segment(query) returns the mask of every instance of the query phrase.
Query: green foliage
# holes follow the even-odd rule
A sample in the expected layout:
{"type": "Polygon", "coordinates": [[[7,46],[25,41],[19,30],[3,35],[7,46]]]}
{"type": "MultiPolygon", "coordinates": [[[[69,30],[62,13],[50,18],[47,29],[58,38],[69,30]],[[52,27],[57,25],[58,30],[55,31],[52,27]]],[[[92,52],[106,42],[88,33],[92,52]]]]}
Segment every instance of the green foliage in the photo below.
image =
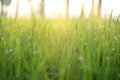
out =
{"type": "Polygon", "coordinates": [[[28,19],[1,19],[0,17],[0,80],[120,80],[120,27],[120,23],[118,20],[114,20],[110,19],[111,20],[101,19],[70,19],[72,20],[56,19],[51,20],[49,19],[34,19],[36,18],[28,19]]]}

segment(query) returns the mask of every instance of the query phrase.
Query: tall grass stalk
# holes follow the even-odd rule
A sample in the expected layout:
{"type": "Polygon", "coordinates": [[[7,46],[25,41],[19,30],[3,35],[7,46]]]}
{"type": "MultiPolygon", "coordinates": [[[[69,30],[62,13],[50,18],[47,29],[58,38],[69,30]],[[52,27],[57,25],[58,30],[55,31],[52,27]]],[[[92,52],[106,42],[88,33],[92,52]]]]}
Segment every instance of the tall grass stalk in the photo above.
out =
{"type": "Polygon", "coordinates": [[[105,19],[73,19],[69,20],[61,19],[37,19],[34,17],[31,19],[6,19],[0,18],[0,80],[119,80],[120,78],[120,23],[118,19],[114,21],[111,17],[109,20],[105,19]]]}

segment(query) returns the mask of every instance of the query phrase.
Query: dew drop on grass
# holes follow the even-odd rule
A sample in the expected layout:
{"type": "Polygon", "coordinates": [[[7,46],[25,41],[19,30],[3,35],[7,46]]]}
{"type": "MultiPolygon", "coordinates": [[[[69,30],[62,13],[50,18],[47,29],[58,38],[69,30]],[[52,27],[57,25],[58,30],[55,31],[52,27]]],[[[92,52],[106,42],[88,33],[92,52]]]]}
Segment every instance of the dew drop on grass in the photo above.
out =
{"type": "Polygon", "coordinates": [[[72,65],[68,64],[68,68],[71,68],[71,66],[72,65]]]}
{"type": "Polygon", "coordinates": [[[105,39],[105,35],[103,33],[102,38],[103,39],[105,39]]]}
{"type": "Polygon", "coordinates": [[[82,56],[80,54],[78,59],[83,62],[84,62],[84,60],[82,56]]]}
{"type": "Polygon", "coordinates": [[[116,40],[118,40],[116,36],[113,38],[116,40]]]}
{"type": "Polygon", "coordinates": [[[12,50],[14,49],[10,49],[10,52],[14,51],[12,50]]]}
{"type": "Polygon", "coordinates": [[[14,49],[10,49],[6,51],[6,54],[8,54],[12,52],[13,50],[14,49]]]}
{"type": "Polygon", "coordinates": [[[46,38],[48,38],[48,35],[46,35],[46,38]]]}
{"type": "Polygon", "coordinates": [[[1,37],[1,40],[4,40],[4,37],[1,37]]]}
{"type": "Polygon", "coordinates": [[[78,67],[80,68],[81,71],[82,69],[82,67],[78,67]]]}
{"type": "Polygon", "coordinates": [[[109,33],[111,30],[109,27],[108,29],[109,33]]]}
{"type": "Polygon", "coordinates": [[[90,27],[87,27],[87,30],[90,31],[90,27]]]}
{"type": "Polygon", "coordinates": [[[12,60],[12,56],[11,55],[8,59],[10,62],[12,60]]]}
{"type": "Polygon", "coordinates": [[[105,42],[106,46],[108,43],[109,42],[105,42]]]}
{"type": "Polygon", "coordinates": [[[5,41],[4,44],[5,45],[8,43],[5,41]]]}
{"type": "Polygon", "coordinates": [[[94,38],[94,42],[95,41],[98,39],[94,38]]]}
{"type": "Polygon", "coordinates": [[[38,38],[39,39],[41,39],[40,35],[38,38]]]}
{"type": "Polygon", "coordinates": [[[120,34],[118,37],[120,38],[120,34]]]}
{"type": "Polygon", "coordinates": [[[86,47],[87,43],[87,42],[84,43],[86,47]]]}
{"type": "Polygon", "coordinates": [[[108,55],[106,58],[107,62],[109,59],[108,55]]]}
{"type": "Polygon", "coordinates": [[[115,51],[115,48],[112,48],[112,51],[115,51]]]}
{"type": "Polygon", "coordinates": [[[16,41],[19,45],[20,43],[20,39],[17,39],[17,41],[16,41]]]}
{"type": "Polygon", "coordinates": [[[19,76],[19,74],[15,74],[17,75],[14,77],[18,78],[19,76]]]}

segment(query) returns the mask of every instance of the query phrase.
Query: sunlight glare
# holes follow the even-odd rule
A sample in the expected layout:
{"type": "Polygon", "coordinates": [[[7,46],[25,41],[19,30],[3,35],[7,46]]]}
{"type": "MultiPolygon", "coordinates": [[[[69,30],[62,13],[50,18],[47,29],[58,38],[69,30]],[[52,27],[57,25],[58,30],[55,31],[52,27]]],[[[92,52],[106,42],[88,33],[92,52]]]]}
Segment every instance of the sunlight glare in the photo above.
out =
{"type": "Polygon", "coordinates": [[[62,16],[63,16],[64,13],[65,15],[65,5],[64,0],[45,0],[45,11],[46,17],[52,17],[53,18],[59,16],[57,17],[62,16]]]}
{"type": "MultiPolygon", "coordinates": [[[[30,5],[28,1],[26,0],[19,0],[18,12],[18,16],[25,16],[30,17],[30,13],[31,13],[30,9],[30,5]]],[[[16,8],[17,10],[16,6],[17,0],[12,0],[10,7],[9,5],[8,13],[8,17],[15,17],[16,15],[16,8]]]]}
{"type": "MultiPolygon", "coordinates": [[[[49,18],[60,17],[65,17],[66,11],[66,0],[45,0],[45,16],[49,18]]],[[[25,16],[30,17],[31,15],[31,6],[34,10],[34,12],[36,15],[40,15],[40,8],[41,0],[32,0],[31,4],[28,0],[19,0],[19,5],[18,16],[25,16]]],[[[113,0],[115,1],[109,0],[103,0],[102,3],[102,16],[106,14],[110,14],[113,9],[113,15],[119,15],[120,13],[120,5],[119,7],[120,0],[113,0]]],[[[81,13],[82,0],[69,0],[69,17],[79,17],[81,13]]],[[[88,17],[89,17],[90,11],[91,13],[91,8],[92,0],[84,0],[84,8],[85,16],[88,17]]],[[[12,0],[11,4],[9,6],[8,12],[8,16],[10,16],[15,17],[16,9],[16,1],[18,0],[12,0]]],[[[98,0],[95,0],[95,4],[94,2],[95,6],[94,8],[95,12],[95,16],[97,13],[97,8],[98,10],[97,4],[98,6],[98,0]]]]}

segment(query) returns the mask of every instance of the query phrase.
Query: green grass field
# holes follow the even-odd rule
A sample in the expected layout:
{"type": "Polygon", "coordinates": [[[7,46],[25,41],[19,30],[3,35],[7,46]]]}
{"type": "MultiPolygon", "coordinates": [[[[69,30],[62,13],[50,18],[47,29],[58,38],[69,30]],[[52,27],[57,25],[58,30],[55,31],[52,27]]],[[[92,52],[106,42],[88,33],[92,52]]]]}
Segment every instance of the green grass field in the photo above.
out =
{"type": "Polygon", "coordinates": [[[111,19],[72,19],[70,20],[60,19],[11,19],[0,18],[0,80],[120,80],[120,21],[111,19]]]}

